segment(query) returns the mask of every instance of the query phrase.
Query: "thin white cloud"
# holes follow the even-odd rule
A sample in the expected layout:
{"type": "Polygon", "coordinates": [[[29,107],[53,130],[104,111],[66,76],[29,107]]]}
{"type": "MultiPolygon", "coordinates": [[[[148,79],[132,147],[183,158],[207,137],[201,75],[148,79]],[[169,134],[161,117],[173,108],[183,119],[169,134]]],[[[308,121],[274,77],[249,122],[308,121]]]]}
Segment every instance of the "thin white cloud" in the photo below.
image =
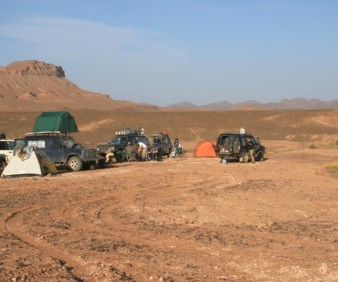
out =
{"type": "Polygon", "coordinates": [[[134,53],[160,54],[166,57],[171,56],[179,56],[184,57],[185,53],[176,43],[167,39],[158,33],[131,26],[126,26],[118,27],[95,22],[63,18],[52,18],[40,17],[38,18],[26,18],[17,23],[4,25],[0,27],[0,37],[6,37],[16,39],[35,48],[40,49],[48,48],[50,52],[63,50],[59,48],[76,48],[79,54],[88,53],[95,53],[99,56],[106,55],[110,53],[118,52],[136,54],[134,53]]]}
{"type": "Polygon", "coordinates": [[[133,26],[123,26],[119,27],[95,22],[62,18],[54,18],[38,17],[36,18],[25,18],[14,24],[5,24],[0,27],[0,43],[9,39],[13,39],[18,42],[17,47],[21,49],[20,53],[23,58],[12,57],[9,62],[24,59],[30,59],[43,60],[63,67],[68,78],[84,89],[110,94],[117,99],[127,99],[135,101],[150,101],[154,99],[151,95],[157,95],[159,89],[166,88],[168,92],[174,85],[172,81],[187,73],[187,64],[188,56],[180,44],[158,33],[133,26]]]}

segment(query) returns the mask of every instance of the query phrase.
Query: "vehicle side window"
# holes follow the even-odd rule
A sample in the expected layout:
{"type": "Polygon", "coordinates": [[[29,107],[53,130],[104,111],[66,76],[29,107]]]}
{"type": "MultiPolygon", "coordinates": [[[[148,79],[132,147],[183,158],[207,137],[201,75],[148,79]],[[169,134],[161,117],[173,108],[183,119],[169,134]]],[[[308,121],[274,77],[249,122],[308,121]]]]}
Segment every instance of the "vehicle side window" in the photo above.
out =
{"type": "Polygon", "coordinates": [[[227,147],[231,146],[230,145],[230,140],[229,136],[225,136],[224,138],[223,136],[222,142],[222,146],[227,147]]]}
{"type": "Polygon", "coordinates": [[[14,141],[7,141],[8,147],[9,150],[13,150],[15,143],[14,145],[14,141]]]}
{"type": "Polygon", "coordinates": [[[54,149],[60,149],[61,147],[60,140],[58,139],[51,139],[49,140],[49,144],[48,148],[53,150],[54,149]]]}
{"type": "Polygon", "coordinates": [[[7,150],[7,143],[5,142],[0,142],[0,150],[7,150]]]}
{"type": "Polygon", "coordinates": [[[37,139],[32,139],[34,140],[29,140],[27,141],[27,145],[33,147],[43,149],[47,148],[46,147],[46,142],[45,140],[37,139]]]}
{"type": "Polygon", "coordinates": [[[241,137],[241,146],[246,146],[246,138],[245,137],[241,137]]]}

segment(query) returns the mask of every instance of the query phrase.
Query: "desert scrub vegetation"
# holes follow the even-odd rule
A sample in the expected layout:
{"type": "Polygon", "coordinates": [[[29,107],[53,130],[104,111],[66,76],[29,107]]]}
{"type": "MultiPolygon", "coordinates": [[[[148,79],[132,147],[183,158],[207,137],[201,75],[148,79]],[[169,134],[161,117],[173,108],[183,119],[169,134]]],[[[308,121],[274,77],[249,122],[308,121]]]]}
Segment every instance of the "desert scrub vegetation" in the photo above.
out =
{"type": "Polygon", "coordinates": [[[338,173],[338,164],[334,163],[333,164],[329,164],[327,167],[328,171],[331,173],[338,173]]]}
{"type": "Polygon", "coordinates": [[[311,144],[309,147],[309,149],[316,149],[318,147],[314,144],[311,144]]]}

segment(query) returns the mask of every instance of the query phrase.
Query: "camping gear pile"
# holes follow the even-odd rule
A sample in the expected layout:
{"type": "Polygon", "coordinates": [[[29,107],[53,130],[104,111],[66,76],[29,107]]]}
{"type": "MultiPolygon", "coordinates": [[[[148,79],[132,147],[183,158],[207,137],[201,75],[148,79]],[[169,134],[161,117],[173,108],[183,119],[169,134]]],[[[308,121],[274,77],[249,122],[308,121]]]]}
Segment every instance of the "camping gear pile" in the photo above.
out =
{"type": "Polygon", "coordinates": [[[2,177],[15,176],[30,176],[34,175],[39,176],[44,176],[48,174],[54,174],[57,170],[54,164],[49,160],[40,152],[38,152],[35,148],[27,146],[19,151],[11,160],[5,168],[1,175],[2,177]]]}

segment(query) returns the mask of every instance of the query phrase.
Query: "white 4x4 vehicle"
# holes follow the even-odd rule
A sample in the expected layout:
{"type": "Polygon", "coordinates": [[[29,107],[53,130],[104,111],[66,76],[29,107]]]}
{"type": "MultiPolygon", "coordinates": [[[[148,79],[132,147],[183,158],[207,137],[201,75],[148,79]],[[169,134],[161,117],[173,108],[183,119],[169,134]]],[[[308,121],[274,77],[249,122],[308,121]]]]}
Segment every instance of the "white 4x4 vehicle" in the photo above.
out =
{"type": "Polygon", "coordinates": [[[6,139],[6,138],[5,134],[0,132],[0,154],[2,154],[6,156],[6,162],[8,163],[11,159],[13,156],[14,140],[10,140],[6,139]]]}

